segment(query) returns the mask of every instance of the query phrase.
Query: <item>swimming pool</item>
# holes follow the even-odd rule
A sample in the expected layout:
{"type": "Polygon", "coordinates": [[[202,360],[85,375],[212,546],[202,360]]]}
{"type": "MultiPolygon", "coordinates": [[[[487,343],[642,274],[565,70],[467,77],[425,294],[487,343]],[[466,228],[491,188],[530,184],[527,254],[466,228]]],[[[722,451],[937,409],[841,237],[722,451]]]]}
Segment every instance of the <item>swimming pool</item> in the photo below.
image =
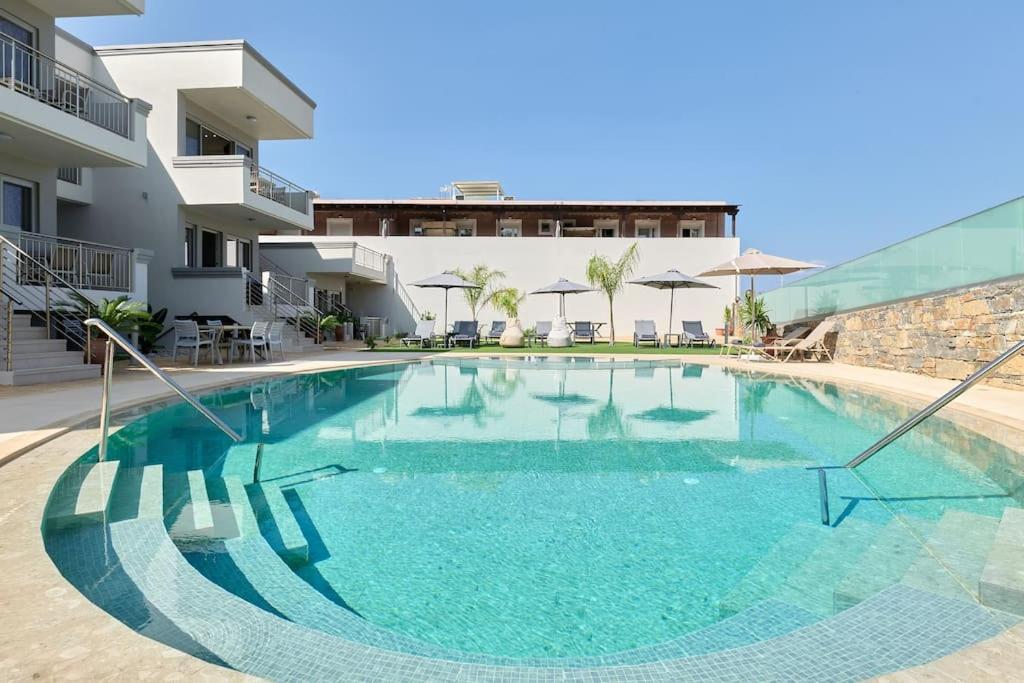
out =
{"type": "Polygon", "coordinates": [[[200,657],[269,678],[289,678],[298,662],[336,672],[338,643],[422,662],[528,671],[624,671],[681,661],[726,677],[742,672],[744,651],[771,671],[765,648],[774,647],[780,673],[804,656],[807,672],[855,678],[923,662],[990,636],[1014,621],[1015,598],[1000,592],[995,609],[978,605],[979,587],[1000,576],[998,538],[1018,529],[1024,479],[1012,449],[937,419],[857,469],[830,471],[832,525],[821,525],[816,466],[843,463],[901,420],[911,408],[833,385],[739,373],[695,364],[554,358],[433,360],[292,377],[215,392],[203,400],[246,439],[235,445],[185,405],[172,405],[131,420],[113,437],[107,463],[97,464],[95,450],[69,469],[51,495],[44,532],[49,553],[66,577],[88,597],[136,630],[200,657]],[[902,624],[902,641],[861,660],[844,656],[835,636],[841,626],[852,635],[902,624]]]}

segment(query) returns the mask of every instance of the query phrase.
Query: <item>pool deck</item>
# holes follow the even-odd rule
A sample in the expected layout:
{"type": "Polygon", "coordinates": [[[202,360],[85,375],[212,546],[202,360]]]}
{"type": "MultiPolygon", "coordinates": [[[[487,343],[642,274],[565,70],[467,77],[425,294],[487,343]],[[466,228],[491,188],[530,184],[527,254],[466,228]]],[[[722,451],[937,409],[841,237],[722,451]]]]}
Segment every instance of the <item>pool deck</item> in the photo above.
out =
{"type": "MultiPolygon", "coordinates": [[[[101,387],[98,379],[64,384],[0,388],[0,562],[8,569],[0,586],[0,666],[4,680],[56,679],[248,680],[246,676],[202,661],[137,634],[82,597],[57,571],[43,548],[40,526],[48,493],[64,469],[97,441],[98,430],[81,424],[98,416],[101,387]]],[[[654,357],[636,356],[645,361],[675,360],[833,382],[922,403],[935,398],[954,386],[955,382],[896,372],[835,364],[806,363],[786,365],[707,356],[654,357]]],[[[206,390],[259,378],[371,364],[384,364],[431,356],[430,352],[386,353],[341,351],[311,353],[274,364],[193,367],[173,364],[164,369],[188,391],[206,390]]],[[[1018,625],[991,639],[918,668],[881,677],[886,681],[1013,681],[1024,669],[1024,625],[1018,625]]],[[[1024,434],[1024,392],[980,385],[956,401],[956,416],[979,418],[1024,434]]],[[[113,408],[121,410],[174,396],[166,386],[140,368],[119,367],[114,376],[113,408]]],[[[629,354],[611,356],[602,353],[601,358],[633,359],[629,354]]]]}

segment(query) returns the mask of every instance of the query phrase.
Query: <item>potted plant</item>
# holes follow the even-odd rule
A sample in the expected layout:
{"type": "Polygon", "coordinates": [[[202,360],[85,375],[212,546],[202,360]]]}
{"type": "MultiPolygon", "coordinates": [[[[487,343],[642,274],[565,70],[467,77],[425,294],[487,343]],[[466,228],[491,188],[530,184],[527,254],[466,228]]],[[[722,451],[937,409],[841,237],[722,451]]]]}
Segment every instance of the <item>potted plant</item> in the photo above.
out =
{"type": "Polygon", "coordinates": [[[336,341],[344,342],[351,341],[354,337],[354,328],[355,318],[351,311],[344,309],[337,317],[338,324],[335,330],[336,341]]]}
{"type": "Polygon", "coordinates": [[[746,334],[750,337],[751,342],[755,341],[757,334],[763,335],[772,326],[764,299],[752,297],[750,292],[747,292],[739,310],[740,318],[744,326],[746,334]]]}
{"type": "MultiPolygon", "coordinates": [[[[83,320],[94,318],[100,319],[123,337],[139,331],[141,327],[153,322],[152,317],[141,302],[130,300],[126,294],[113,299],[105,299],[95,302],[77,293],[72,293],[71,309],[69,312],[83,320]]],[[[87,344],[88,363],[101,365],[102,372],[106,372],[105,363],[107,345],[110,343],[106,336],[97,328],[89,328],[87,344]]]]}
{"type": "Polygon", "coordinates": [[[506,315],[506,325],[498,343],[504,348],[518,348],[524,346],[525,335],[518,317],[519,313],[519,307],[523,300],[525,295],[515,288],[507,288],[496,291],[492,299],[492,305],[506,315]]]}
{"type": "Polygon", "coordinates": [[[156,342],[164,331],[164,324],[168,312],[165,307],[153,313],[151,307],[147,306],[147,312],[150,318],[139,322],[139,347],[142,352],[147,355],[155,355],[156,342]]]}
{"type": "Polygon", "coordinates": [[[331,314],[327,314],[320,318],[317,323],[318,328],[320,332],[321,339],[324,340],[329,333],[333,334],[336,342],[341,340],[337,333],[340,323],[338,316],[331,314]]]}
{"type": "Polygon", "coordinates": [[[717,336],[727,338],[733,334],[732,323],[732,306],[725,306],[722,316],[723,327],[719,328],[715,330],[717,336]]]}

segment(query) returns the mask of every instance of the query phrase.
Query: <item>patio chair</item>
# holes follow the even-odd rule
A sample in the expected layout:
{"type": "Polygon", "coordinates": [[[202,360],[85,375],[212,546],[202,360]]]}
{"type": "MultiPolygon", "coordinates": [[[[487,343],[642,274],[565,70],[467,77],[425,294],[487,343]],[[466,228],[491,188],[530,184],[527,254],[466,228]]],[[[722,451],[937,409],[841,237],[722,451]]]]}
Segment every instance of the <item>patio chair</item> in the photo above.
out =
{"type": "Polygon", "coordinates": [[[806,337],[791,345],[771,346],[763,348],[765,353],[775,352],[775,359],[781,362],[788,362],[796,356],[802,360],[811,355],[820,361],[822,356],[827,357],[830,363],[833,359],[831,353],[824,343],[826,337],[833,329],[835,324],[834,320],[825,320],[817,325],[806,337]]]}
{"type": "Polygon", "coordinates": [[[285,322],[277,321],[270,324],[267,332],[266,345],[269,358],[273,362],[273,353],[275,348],[280,352],[281,360],[284,361],[285,357],[283,335],[285,322]]]}
{"type": "Polygon", "coordinates": [[[489,330],[482,337],[482,339],[488,341],[499,340],[502,334],[504,333],[506,325],[506,321],[493,321],[489,330]]]}
{"type": "Polygon", "coordinates": [[[540,321],[536,323],[533,338],[534,342],[538,342],[542,345],[546,345],[548,337],[552,327],[552,321],[540,321]]]}
{"type": "Polygon", "coordinates": [[[573,334],[575,343],[585,340],[592,344],[595,342],[596,332],[595,326],[589,321],[577,321],[573,323],[573,334]]]}
{"type": "Polygon", "coordinates": [[[685,339],[687,346],[691,346],[695,344],[702,344],[710,347],[715,345],[715,341],[704,331],[701,320],[689,321],[682,321],[683,339],[685,339]]]}
{"type": "MultiPolygon", "coordinates": [[[[808,332],[811,328],[807,326],[797,326],[788,331],[783,337],[768,345],[770,348],[777,349],[783,347],[790,347],[800,341],[808,332]]],[[[767,347],[763,344],[728,343],[730,344],[723,344],[719,355],[735,350],[741,353],[751,353],[761,355],[768,358],[775,359],[772,355],[763,351],[767,347]]]]}
{"type": "Polygon", "coordinates": [[[214,356],[214,337],[207,334],[201,334],[195,321],[191,320],[176,320],[174,324],[175,337],[172,358],[175,362],[180,348],[192,353],[194,366],[198,365],[199,351],[206,346],[210,350],[211,360],[214,356]]]}
{"type": "Polygon", "coordinates": [[[641,343],[650,342],[656,347],[660,347],[660,339],[657,333],[656,327],[653,320],[635,320],[635,329],[633,337],[633,343],[635,347],[639,347],[641,343]]]}
{"type": "Polygon", "coordinates": [[[270,323],[258,321],[253,323],[249,338],[232,338],[229,355],[229,363],[233,360],[236,348],[243,348],[250,351],[252,364],[256,362],[256,351],[261,349],[265,358],[269,355],[269,348],[267,343],[267,339],[270,323]]]}
{"type": "Polygon", "coordinates": [[[451,339],[452,345],[457,345],[461,342],[466,342],[470,348],[473,348],[474,344],[479,345],[480,340],[479,331],[479,325],[477,321],[456,321],[453,326],[453,333],[451,339]]]}
{"type": "Polygon", "coordinates": [[[426,320],[418,322],[414,333],[401,339],[402,346],[407,346],[413,344],[417,344],[422,348],[429,346],[432,342],[435,325],[435,320],[426,320]]]}

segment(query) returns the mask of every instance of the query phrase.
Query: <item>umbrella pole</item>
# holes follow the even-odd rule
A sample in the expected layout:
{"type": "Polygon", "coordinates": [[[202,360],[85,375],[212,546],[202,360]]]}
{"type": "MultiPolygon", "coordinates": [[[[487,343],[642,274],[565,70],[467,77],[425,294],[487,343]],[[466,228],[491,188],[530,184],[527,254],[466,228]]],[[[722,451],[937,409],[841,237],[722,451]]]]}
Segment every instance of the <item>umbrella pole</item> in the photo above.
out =
{"type": "Polygon", "coordinates": [[[750,275],[750,294],[749,311],[752,316],[751,321],[751,335],[752,343],[756,343],[758,332],[753,320],[753,314],[755,310],[755,275],[750,275]]]}
{"type": "MultiPolygon", "coordinates": [[[[670,309],[668,325],[668,334],[671,335],[673,314],[674,306],[674,295],[675,287],[670,287],[670,309]]],[[[681,337],[679,341],[681,347],[682,343],[681,337]]],[[[670,342],[670,336],[669,339],[670,342]]]]}
{"type": "MultiPolygon", "coordinates": [[[[447,348],[448,340],[447,326],[448,324],[448,299],[449,289],[445,287],[445,304],[444,323],[444,327],[442,331],[442,334],[445,341],[445,345],[447,348]]],[[[446,387],[447,390],[447,384],[446,387]]]]}

